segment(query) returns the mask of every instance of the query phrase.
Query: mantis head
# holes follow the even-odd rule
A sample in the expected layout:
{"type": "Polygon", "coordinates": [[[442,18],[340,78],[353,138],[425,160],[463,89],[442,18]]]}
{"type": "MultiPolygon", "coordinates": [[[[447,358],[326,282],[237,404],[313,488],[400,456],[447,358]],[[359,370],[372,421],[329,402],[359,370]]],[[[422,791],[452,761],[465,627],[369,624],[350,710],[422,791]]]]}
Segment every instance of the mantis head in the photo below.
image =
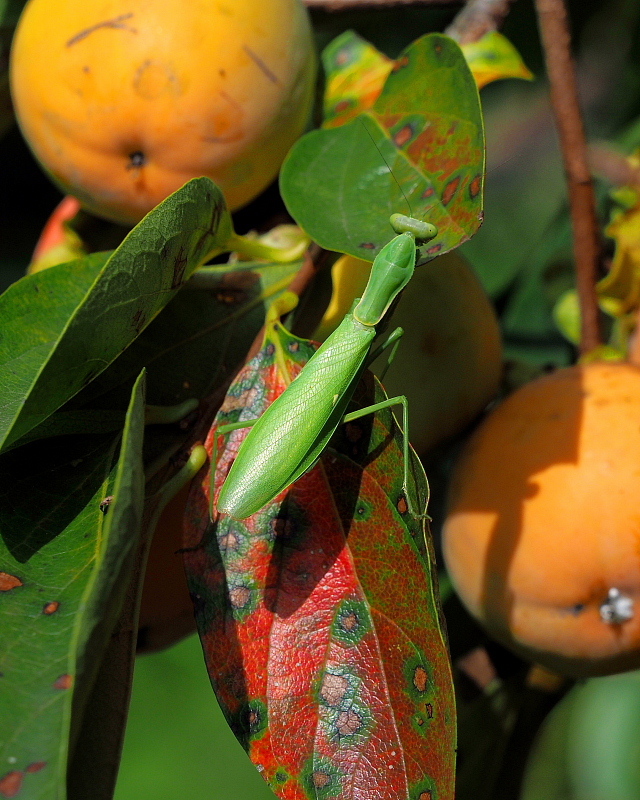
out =
{"type": "Polygon", "coordinates": [[[398,213],[393,213],[390,218],[390,225],[397,234],[405,233],[409,233],[413,234],[418,245],[423,244],[437,236],[438,230],[436,226],[428,222],[411,217],[398,213]]]}

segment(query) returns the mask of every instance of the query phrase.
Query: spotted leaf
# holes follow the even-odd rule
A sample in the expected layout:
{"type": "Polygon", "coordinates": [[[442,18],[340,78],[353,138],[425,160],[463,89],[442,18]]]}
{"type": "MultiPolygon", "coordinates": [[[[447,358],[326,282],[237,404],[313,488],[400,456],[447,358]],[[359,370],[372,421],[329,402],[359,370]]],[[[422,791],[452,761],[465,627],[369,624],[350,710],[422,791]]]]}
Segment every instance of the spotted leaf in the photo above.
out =
{"type": "Polygon", "coordinates": [[[478,86],[479,89],[494,81],[507,78],[516,78],[530,80],[534,78],[533,74],[526,66],[519,53],[510,41],[498,31],[490,31],[478,40],[460,45],[478,86]]]}
{"type": "Polygon", "coordinates": [[[363,111],[371,107],[377,99],[393,66],[394,62],[353,31],[346,31],[327,45],[322,54],[322,61],[326,77],[326,82],[323,102],[324,128],[336,127],[350,121],[363,111]]]}
{"type": "MultiPolygon", "coordinates": [[[[304,799],[441,800],[453,797],[455,714],[449,662],[432,573],[433,557],[423,523],[410,517],[402,486],[401,440],[390,410],[341,426],[319,463],[276,499],[247,521],[209,514],[209,475],[193,488],[187,510],[184,539],[186,568],[209,675],[232,729],[276,795],[286,800],[304,799]]],[[[217,492],[247,430],[234,431],[225,443],[218,426],[259,415],[313,352],[313,346],[279,328],[268,336],[262,349],[238,376],[213,426],[207,445],[211,453],[215,438],[222,449],[216,467],[214,487],[217,492]]],[[[385,396],[368,372],[353,400],[361,407],[385,396]]],[[[412,457],[413,490],[426,502],[426,481],[416,458],[412,457]]]]}

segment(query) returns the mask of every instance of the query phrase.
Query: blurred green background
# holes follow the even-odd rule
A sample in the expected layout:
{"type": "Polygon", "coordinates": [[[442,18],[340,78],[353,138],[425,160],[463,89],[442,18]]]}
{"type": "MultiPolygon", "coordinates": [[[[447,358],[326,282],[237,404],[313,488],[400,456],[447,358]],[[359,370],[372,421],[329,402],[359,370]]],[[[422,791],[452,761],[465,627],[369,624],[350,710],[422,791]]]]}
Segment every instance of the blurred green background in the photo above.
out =
{"type": "Polygon", "coordinates": [[[115,800],[253,800],[269,800],[273,795],[229,729],[211,689],[197,635],[192,635],[163,652],[137,657],[132,700],[115,800]]]}

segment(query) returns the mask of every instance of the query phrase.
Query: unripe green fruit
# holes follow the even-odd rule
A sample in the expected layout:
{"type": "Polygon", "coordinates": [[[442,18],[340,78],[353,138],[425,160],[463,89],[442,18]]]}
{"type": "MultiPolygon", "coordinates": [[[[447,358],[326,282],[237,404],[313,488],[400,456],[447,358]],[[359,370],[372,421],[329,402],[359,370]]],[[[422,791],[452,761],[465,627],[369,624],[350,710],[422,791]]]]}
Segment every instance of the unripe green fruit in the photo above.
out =
{"type": "Polygon", "coordinates": [[[573,688],[550,713],[540,730],[529,757],[519,800],[638,800],[640,796],[640,670],[616,675],[591,679],[573,688]]]}

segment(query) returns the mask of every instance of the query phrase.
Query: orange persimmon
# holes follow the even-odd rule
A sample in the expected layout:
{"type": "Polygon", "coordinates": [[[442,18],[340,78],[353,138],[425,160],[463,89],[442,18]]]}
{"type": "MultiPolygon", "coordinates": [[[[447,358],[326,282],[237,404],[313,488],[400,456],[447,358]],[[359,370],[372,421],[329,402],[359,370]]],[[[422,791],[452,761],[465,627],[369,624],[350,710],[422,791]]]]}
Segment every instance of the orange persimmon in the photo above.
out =
{"type": "Polygon", "coordinates": [[[11,90],[19,124],[36,157],[63,191],[77,196],[87,210],[117,222],[133,224],[192,177],[207,175],[220,185],[232,210],[248,202],[274,179],[287,152],[306,125],[314,90],[315,58],[307,12],[299,0],[234,0],[224,3],[211,0],[84,0],[29,0],[20,20],[11,51],[11,90]]]}
{"type": "Polygon", "coordinates": [[[452,580],[465,605],[497,640],[554,671],[575,676],[603,674],[640,666],[640,368],[624,363],[597,362],[563,369],[525,385],[492,412],[471,438],[454,472],[443,536],[444,556],[452,580]]]}

